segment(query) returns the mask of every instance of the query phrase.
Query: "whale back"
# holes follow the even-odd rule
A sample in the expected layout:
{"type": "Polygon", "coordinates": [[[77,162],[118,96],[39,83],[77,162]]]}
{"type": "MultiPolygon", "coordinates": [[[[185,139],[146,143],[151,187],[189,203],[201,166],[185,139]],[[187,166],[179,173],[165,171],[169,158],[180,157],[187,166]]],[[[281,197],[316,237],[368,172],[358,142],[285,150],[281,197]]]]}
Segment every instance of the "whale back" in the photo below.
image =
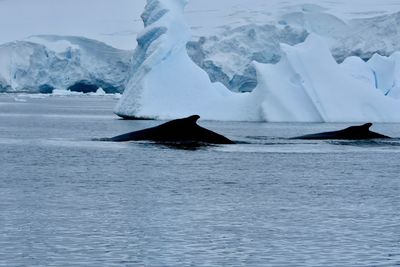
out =
{"type": "Polygon", "coordinates": [[[158,126],[129,133],[117,136],[110,139],[110,141],[120,142],[129,141],[136,141],[147,140],[159,142],[201,142],[215,144],[233,144],[234,142],[223,136],[200,126],[197,123],[200,117],[199,115],[193,115],[186,118],[178,119],[167,122],[158,126]]]}
{"type": "Polygon", "coordinates": [[[366,124],[356,126],[352,126],[338,131],[324,132],[320,133],[301,136],[292,139],[305,139],[316,140],[321,139],[319,140],[326,139],[345,139],[354,140],[384,138],[391,138],[389,137],[369,130],[373,123],[364,123],[366,124]]]}

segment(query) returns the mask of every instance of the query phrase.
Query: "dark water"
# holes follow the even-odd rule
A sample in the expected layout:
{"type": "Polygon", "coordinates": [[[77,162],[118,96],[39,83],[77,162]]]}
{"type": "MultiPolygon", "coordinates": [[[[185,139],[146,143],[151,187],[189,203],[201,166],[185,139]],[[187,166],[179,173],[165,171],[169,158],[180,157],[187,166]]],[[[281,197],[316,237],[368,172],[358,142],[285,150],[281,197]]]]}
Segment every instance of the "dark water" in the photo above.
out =
{"type": "MultiPolygon", "coordinates": [[[[154,121],[119,121],[111,112],[116,100],[109,97],[52,97],[35,99],[24,97],[0,96],[0,266],[400,266],[400,139],[381,141],[295,141],[282,138],[321,131],[342,128],[347,124],[279,124],[224,122],[200,122],[205,126],[236,140],[249,143],[227,146],[213,146],[195,150],[174,149],[148,143],[111,143],[90,141],[91,138],[107,137],[158,124],[154,121]]],[[[400,124],[376,124],[374,130],[400,138],[400,124]]]]}

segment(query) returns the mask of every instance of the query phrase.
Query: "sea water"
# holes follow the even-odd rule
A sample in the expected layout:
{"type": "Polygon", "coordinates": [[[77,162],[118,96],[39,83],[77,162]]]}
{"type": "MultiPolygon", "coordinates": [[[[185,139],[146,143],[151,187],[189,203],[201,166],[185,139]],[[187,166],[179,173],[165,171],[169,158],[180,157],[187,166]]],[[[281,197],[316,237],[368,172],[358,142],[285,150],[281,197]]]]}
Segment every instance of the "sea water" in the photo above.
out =
{"type": "MultiPolygon", "coordinates": [[[[1,95],[0,100],[0,266],[400,266],[400,139],[377,141],[314,141],[288,140],[293,136],[343,128],[350,124],[311,124],[222,122],[200,121],[201,125],[225,135],[240,144],[184,149],[145,142],[133,143],[96,142],[93,138],[108,137],[160,124],[160,121],[127,121],[119,119],[111,112],[117,100],[112,97],[64,96],[55,97],[14,95],[1,95]]],[[[400,124],[375,124],[373,130],[395,137],[400,137],[400,124]]]]}

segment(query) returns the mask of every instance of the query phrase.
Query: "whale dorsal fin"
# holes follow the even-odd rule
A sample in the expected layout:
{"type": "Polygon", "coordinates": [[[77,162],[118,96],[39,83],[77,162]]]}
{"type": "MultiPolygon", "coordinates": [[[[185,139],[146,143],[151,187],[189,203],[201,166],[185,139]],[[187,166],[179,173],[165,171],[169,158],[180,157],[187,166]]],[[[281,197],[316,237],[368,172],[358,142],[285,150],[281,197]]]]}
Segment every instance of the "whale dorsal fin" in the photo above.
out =
{"type": "Polygon", "coordinates": [[[200,117],[199,115],[194,115],[190,116],[186,118],[182,119],[183,120],[187,123],[192,124],[196,124],[197,120],[201,118],[200,117]]]}
{"type": "Polygon", "coordinates": [[[198,115],[193,115],[185,118],[177,119],[165,123],[155,127],[162,127],[166,126],[170,127],[176,127],[176,126],[180,127],[184,127],[197,126],[197,120],[201,117],[198,115]]]}
{"type": "Polygon", "coordinates": [[[373,124],[371,123],[368,123],[364,124],[360,126],[358,126],[364,130],[368,131],[369,129],[373,124]]]}
{"type": "Polygon", "coordinates": [[[364,123],[366,124],[355,126],[351,126],[341,131],[347,131],[345,132],[349,131],[351,132],[353,131],[357,131],[368,132],[370,127],[372,126],[372,123],[364,123]]]}

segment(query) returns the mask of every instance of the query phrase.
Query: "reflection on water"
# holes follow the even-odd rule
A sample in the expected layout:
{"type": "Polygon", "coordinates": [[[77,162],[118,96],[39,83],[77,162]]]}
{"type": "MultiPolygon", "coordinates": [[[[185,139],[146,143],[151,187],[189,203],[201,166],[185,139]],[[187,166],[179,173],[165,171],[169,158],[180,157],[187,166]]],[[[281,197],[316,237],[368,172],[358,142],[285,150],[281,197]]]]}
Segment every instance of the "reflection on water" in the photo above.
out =
{"type": "MultiPolygon", "coordinates": [[[[6,96],[0,96],[0,101],[9,104],[0,106],[0,260],[0,266],[308,266],[395,266],[400,264],[400,222],[399,139],[362,141],[319,141],[287,140],[292,136],[344,128],[348,124],[280,124],[221,122],[199,122],[204,126],[223,134],[240,143],[236,145],[196,146],[183,149],[147,142],[129,143],[95,142],[90,139],[109,136],[153,126],[159,123],[154,121],[123,121],[112,116],[113,99],[68,97],[61,98],[29,99],[25,102],[15,102],[6,96]],[[79,118],[80,113],[88,119],[79,118]]],[[[375,130],[393,136],[400,136],[400,126],[395,124],[376,124],[375,130]]]]}

